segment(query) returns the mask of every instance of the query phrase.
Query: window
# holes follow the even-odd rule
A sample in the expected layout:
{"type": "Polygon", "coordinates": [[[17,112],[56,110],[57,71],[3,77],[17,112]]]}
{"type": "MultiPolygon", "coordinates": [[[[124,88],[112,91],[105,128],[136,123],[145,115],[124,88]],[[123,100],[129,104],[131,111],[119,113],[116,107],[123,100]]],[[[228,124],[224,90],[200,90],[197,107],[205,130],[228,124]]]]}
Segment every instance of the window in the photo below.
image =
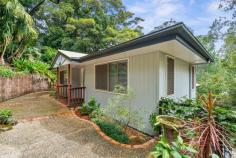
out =
{"type": "Polygon", "coordinates": [[[96,68],[95,77],[96,75],[96,82],[95,80],[96,89],[105,90],[107,90],[108,86],[107,84],[108,80],[108,65],[106,64],[102,64],[104,65],[97,65],[96,68]]]}
{"type": "Polygon", "coordinates": [[[195,68],[196,67],[192,66],[192,89],[196,88],[195,87],[195,68]]]}
{"type": "Polygon", "coordinates": [[[61,71],[60,72],[60,84],[64,85],[67,84],[67,77],[68,79],[67,71],[65,70],[61,71]]]}
{"type": "Polygon", "coordinates": [[[97,89],[109,91],[114,91],[116,86],[119,85],[120,85],[126,89],[127,87],[127,60],[122,60],[124,61],[113,62],[100,65],[96,65],[95,68],[96,73],[95,80],[95,88],[97,89]]]}
{"type": "Polygon", "coordinates": [[[169,57],[167,57],[167,95],[171,95],[174,94],[174,59],[169,57]]]}

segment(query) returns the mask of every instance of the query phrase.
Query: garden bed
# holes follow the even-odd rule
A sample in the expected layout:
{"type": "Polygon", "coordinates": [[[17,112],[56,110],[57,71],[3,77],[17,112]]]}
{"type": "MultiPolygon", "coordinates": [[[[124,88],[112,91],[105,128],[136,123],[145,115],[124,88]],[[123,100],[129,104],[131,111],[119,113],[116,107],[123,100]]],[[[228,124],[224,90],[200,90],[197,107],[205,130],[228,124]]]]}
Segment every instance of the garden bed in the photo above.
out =
{"type": "Polygon", "coordinates": [[[127,148],[147,148],[153,146],[155,142],[155,140],[154,138],[136,130],[130,127],[127,127],[126,130],[123,128],[119,128],[120,126],[113,122],[113,123],[105,121],[94,121],[88,116],[90,115],[81,115],[78,111],[74,110],[73,113],[81,119],[88,122],[93,125],[96,130],[104,139],[112,144],[127,148]]]}

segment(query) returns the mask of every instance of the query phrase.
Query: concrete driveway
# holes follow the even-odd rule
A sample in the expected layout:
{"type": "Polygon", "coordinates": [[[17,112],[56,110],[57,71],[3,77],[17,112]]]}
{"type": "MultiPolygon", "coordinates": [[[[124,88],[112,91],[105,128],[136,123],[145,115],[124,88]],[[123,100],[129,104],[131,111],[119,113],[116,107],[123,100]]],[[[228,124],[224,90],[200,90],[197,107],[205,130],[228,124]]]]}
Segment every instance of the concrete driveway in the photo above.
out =
{"type": "Polygon", "coordinates": [[[93,127],[85,122],[81,121],[76,117],[70,114],[68,109],[63,107],[51,97],[47,91],[42,93],[38,93],[30,94],[4,102],[0,105],[0,109],[3,108],[13,109],[14,115],[18,120],[38,117],[43,116],[48,116],[60,113],[68,113],[66,116],[60,116],[32,121],[21,121],[11,130],[6,132],[0,133],[0,158],[72,158],[142,158],[147,157],[150,150],[133,150],[125,149],[112,145],[101,138],[96,132],[93,127]]]}

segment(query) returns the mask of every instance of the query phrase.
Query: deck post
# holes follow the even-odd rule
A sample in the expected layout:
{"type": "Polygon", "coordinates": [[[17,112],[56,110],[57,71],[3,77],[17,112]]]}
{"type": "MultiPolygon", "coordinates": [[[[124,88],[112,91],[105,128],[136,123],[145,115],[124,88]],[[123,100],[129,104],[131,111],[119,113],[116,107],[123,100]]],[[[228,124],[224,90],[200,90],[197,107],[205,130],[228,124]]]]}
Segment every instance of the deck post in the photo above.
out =
{"type": "Polygon", "coordinates": [[[56,97],[59,98],[59,84],[60,80],[59,75],[59,67],[57,67],[57,75],[56,88],[56,97]]]}
{"type": "Polygon", "coordinates": [[[68,64],[68,88],[67,93],[68,91],[67,95],[68,93],[67,97],[68,95],[67,99],[69,99],[67,101],[69,106],[70,105],[71,97],[71,77],[70,64],[68,64]]]}

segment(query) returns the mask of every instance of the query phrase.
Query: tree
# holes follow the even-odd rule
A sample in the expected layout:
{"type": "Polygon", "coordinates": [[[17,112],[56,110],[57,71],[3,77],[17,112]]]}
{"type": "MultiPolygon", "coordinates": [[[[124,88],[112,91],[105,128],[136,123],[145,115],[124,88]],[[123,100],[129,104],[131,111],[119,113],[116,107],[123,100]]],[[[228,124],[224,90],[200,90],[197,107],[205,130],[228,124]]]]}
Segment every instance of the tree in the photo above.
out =
{"type": "Polygon", "coordinates": [[[53,60],[53,59],[56,55],[57,51],[55,49],[45,46],[44,46],[41,51],[41,61],[46,62],[44,63],[51,64],[53,60]]]}
{"type": "Polygon", "coordinates": [[[154,31],[160,30],[167,27],[174,25],[178,23],[176,20],[172,19],[168,20],[170,21],[166,21],[164,22],[160,25],[154,28],[154,31]]]}
{"type": "Polygon", "coordinates": [[[220,17],[216,19],[215,20],[210,28],[210,33],[215,36],[214,37],[215,39],[219,39],[223,40],[227,35],[231,33],[235,33],[236,31],[236,24],[235,26],[236,20],[236,4],[235,0],[220,0],[219,9],[220,9],[227,13],[229,13],[233,16],[220,17]]]}
{"type": "MultiPolygon", "coordinates": [[[[178,23],[180,23],[175,20],[171,18],[171,19],[162,23],[161,25],[154,27],[154,30],[152,31],[151,32],[160,30],[165,28],[168,27],[172,26],[178,23]]],[[[193,34],[193,30],[189,27],[188,28],[193,34]]]]}
{"type": "MultiPolygon", "coordinates": [[[[19,1],[26,9],[26,10],[31,16],[35,14],[39,9],[42,5],[42,4],[46,2],[46,0],[19,0],[19,1]]],[[[52,2],[57,4],[60,3],[60,0],[49,0],[52,2]]]]}
{"type": "Polygon", "coordinates": [[[35,29],[33,27],[34,24],[32,19],[30,15],[25,11],[23,6],[17,1],[19,0],[0,0],[0,24],[1,22],[0,29],[0,64],[4,65],[5,61],[4,59],[5,55],[10,56],[10,58],[17,57],[15,56],[20,56],[25,46],[25,43],[37,37],[37,33],[35,29]],[[8,54],[5,53],[7,52],[8,54]]]}
{"type": "Polygon", "coordinates": [[[36,23],[37,28],[40,33],[40,39],[42,45],[45,45],[53,48],[57,48],[89,53],[95,52],[107,47],[135,38],[141,34],[141,27],[137,25],[141,18],[134,18],[132,13],[126,10],[121,0],[103,0],[99,1],[95,0],[63,0],[58,5],[48,1],[43,4],[42,5],[39,10],[34,16],[36,23]]]}
{"type": "Polygon", "coordinates": [[[209,64],[205,65],[199,65],[197,71],[197,81],[199,85],[198,89],[197,87],[198,95],[200,96],[209,92],[209,91],[213,93],[218,97],[217,105],[230,106],[236,105],[236,70],[236,48],[235,46],[236,42],[236,38],[235,34],[232,33],[227,35],[223,42],[225,42],[224,43],[221,50],[219,51],[224,52],[225,56],[219,56],[219,54],[215,49],[215,42],[214,35],[213,37],[211,33],[206,36],[199,36],[199,39],[215,59],[214,63],[209,64]]]}

